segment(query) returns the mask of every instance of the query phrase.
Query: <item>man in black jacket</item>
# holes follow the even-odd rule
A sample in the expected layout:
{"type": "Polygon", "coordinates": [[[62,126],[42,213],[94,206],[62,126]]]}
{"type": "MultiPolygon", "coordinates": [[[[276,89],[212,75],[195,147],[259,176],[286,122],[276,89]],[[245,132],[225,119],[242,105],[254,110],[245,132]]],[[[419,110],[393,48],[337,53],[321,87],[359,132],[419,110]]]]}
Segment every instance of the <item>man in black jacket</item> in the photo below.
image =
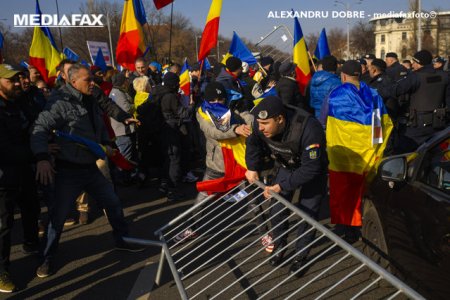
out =
{"type": "Polygon", "coordinates": [[[187,118],[192,114],[194,103],[192,99],[188,107],[183,106],[180,101],[180,97],[178,93],[179,87],[179,76],[171,72],[167,72],[163,78],[163,85],[156,88],[153,94],[154,101],[158,101],[165,122],[162,128],[161,135],[162,152],[163,156],[162,182],[160,187],[160,191],[166,194],[168,201],[178,200],[181,196],[176,190],[181,176],[181,134],[187,134],[187,130],[182,121],[187,118]]]}
{"type": "Polygon", "coordinates": [[[21,210],[24,233],[24,250],[38,249],[38,223],[39,205],[36,195],[36,189],[31,168],[33,158],[29,143],[29,139],[27,129],[29,124],[15,101],[21,95],[21,89],[18,71],[9,66],[1,63],[0,68],[0,249],[1,253],[0,264],[0,292],[13,292],[15,288],[8,272],[11,241],[11,233],[14,217],[14,205],[18,204],[21,210]]]}
{"type": "Polygon", "coordinates": [[[94,84],[92,75],[87,67],[75,63],[68,69],[68,83],[51,96],[45,110],[41,113],[36,121],[31,138],[31,146],[37,161],[36,179],[43,185],[55,182],[55,194],[49,206],[49,217],[50,221],[47,230],[47,241],[43,252],[44,260],[36,273],[38,277],[47,277],[53,272],[51,263],[56,253],[65,220],[76,198],[84,191],[101,204],[112,227],[117,250],[139,251],[140,249],[126,243],[122,238],[128,234],[128,227],[125,221],[120,200],[114,191],[113,186],[100,172],[96,164],[99,155],[91,150],[69,139],[57,137],[56,141],[60,147],[60,151],[56,155],[55,164],[52,165],[48,149],[48,141],[53,129],[78,136],[106,146],[106,155],[112,155],[112,148],[108,146],[110,142],[100,112],[98,102],[91,96],[94,84]]]}
{"type": "Polygon", "coordinates": [[[285,62],[280,65],[279,72],[281,76],[279,81],[276,86],[277,93],[285,105],[288,104],[309,111],[310,109],[305,97],[301,93],[297,82],[295,78],[295,74],[296,64],[289,62],[285,62]]]}

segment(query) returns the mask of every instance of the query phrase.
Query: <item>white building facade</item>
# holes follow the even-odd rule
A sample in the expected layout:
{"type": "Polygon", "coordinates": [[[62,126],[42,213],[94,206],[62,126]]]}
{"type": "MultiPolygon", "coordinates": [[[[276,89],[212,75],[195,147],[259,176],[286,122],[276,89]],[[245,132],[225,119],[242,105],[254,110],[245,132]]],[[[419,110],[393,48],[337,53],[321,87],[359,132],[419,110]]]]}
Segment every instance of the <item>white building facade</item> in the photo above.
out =
{"type": "MultiPolygon", "coordinates": [[[[411,46],[413,45],[414,37],[417,33],[417,18],[413,18],[399,17],[394,13],[387,16],[373,18],[369,21],[374,24],[375,44],[375,56],[384,59],[387,52],[394,52],[398,54],[400,60],[409,58],[414,54],[411,46]]],[[[450,54],[450,11],[437,13],[435,18],[422,19],[422,36],[428,36],[424,43],[432,43],[432,45],[427,45],[423,44],[421,48],[433,48],[433,56],[441,56],[448,57],[450,54]]]]}

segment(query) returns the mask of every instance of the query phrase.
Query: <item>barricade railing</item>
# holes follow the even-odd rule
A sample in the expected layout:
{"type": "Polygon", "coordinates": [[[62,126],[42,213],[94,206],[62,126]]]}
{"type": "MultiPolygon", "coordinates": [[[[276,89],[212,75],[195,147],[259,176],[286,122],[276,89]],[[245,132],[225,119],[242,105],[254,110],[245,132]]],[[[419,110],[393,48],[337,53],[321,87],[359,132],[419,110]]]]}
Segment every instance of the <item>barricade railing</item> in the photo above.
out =
{"type": "Polygon", "coordinates": [[[261,39],[255,46],[259,51],[261,56],[271,56],[274,60],[282,63],[291,59],[292,55],[293,41],[293,37],[291,33],[287,27],[283,25],[274,27],[274,29],[263,37],[261,39]]]}
{"type": "MultiPolygon", "coordinates": [[[[266,200],[263,196],[265,185],[258,181],[252,184],[244,182],[220,197],[212,195],[204,199],[156,231],[155,235],[159,237],[160,242],[151,242],[161,246],[162,250],[156,280],[158,285],[161,277],[165,257],[169,266],[181,298],[186,299],[194,299],[205,296],[209,299],[274,298],[280,299],[340,297],[357,300],[358,297],[392,299],[402,294],[410,299],[424,299],[421,295],[387,271],[293,204],[276,193],[271,192],[271,198],[266,200]],[[264,251],[267,245],[262,245],[261,240],[269,235],[286,221],[291,225],[281,236],[275,237],[272,242],[276,244],[283,234],[288,237],[288,242],[278,250],[290,250],[301,239],[312,232],[316,232],[315,237],[301,249],[291,250],[291,255],[286,255],[284,261],[276,266],[269,266],[271,256],[264,251]],[[311,249],[309,256],[302,267],[290,274],[284,267],[292,263],[295,257],[307,249],[311,249]],[[294,234],[298,225],[308,225],[302,234],[294,234]],[[282,221],[275,224],[268,225],[283,212],[282,221]],[[282,205],[282,209],[277,210],[276,214],[269,214],[275,205],[282,205]]],[[[142,240],[133,239],[132,242],[138,243],[142,240]]]]}

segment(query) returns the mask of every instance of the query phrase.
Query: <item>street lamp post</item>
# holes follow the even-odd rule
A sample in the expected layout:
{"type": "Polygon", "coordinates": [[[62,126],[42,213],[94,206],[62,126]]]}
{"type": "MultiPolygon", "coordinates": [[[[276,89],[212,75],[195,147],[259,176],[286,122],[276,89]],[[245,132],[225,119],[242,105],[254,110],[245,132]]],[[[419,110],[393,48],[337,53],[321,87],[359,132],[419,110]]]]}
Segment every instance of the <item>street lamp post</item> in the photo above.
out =
{"type": "Polygon", "coordinates": [[[114,58],[113,49],[111,33],[110,24],[109,12],[107,12],[106,16],[107,22],[107,26],[109,37],[110,49],[110,53],[111,57],[110,58],[112,63],[112,67],[115,68],[114,58]]]}
{"type": "MultiPolygon", "coordinates": [[[[351,6],[349,1],[345,3],[341,1],[335,0],[335,6],[337,6],[337,4],[343,5],[346,10],[347,29],[347,53],[346,57],[348,61],[350,58],[350,21],[349,14],[351,6]]],[[[359,0],[354,3],[355,4],[361,4],[363,0],[359,0]]]]}
{"type": "Polygon", "coordinates": [[[201,38],[201,34],[199,37],[199,35],[195,35],[195,42],[196,52],[197,62],[198,60],[198,38],[201,38]]]}
{"type": "Polygon", "coordinates": [[[220,59],[220,43],[224,43],[224,41],[222,40],[218,40],[217,43],[217,60],[218,62],[222,61],[220,59]]]}
{"type": "Polygon", "coordinates": [[[418,19],[418,23],[417,40],[417,51],[420,51],[422,48],[422,26],[421,9],[422,11],[421,4],[421,0],[418,0],[418,8],[417,8],[419,16],[418,19]]]}

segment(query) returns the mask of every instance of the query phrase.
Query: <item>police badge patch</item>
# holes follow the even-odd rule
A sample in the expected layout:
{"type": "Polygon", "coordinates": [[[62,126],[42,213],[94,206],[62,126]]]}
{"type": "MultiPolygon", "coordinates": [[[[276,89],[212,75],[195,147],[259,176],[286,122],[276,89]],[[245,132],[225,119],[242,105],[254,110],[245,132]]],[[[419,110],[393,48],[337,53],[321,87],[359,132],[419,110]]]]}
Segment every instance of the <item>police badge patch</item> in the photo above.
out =
{"type": "Polygon", "coordinates": [[[318,158],[319,156],[319,150],[317,149],[313,149],[309,151],[309,158],[312,160],[314,160],[318,158]]]}
{"type": "Polygon", "coordinates": [[[312,144],[305,148],[308,152],[309,158],[312,160],[314,160],[320,157],[320,145],[318,144],[312,144]]]}

